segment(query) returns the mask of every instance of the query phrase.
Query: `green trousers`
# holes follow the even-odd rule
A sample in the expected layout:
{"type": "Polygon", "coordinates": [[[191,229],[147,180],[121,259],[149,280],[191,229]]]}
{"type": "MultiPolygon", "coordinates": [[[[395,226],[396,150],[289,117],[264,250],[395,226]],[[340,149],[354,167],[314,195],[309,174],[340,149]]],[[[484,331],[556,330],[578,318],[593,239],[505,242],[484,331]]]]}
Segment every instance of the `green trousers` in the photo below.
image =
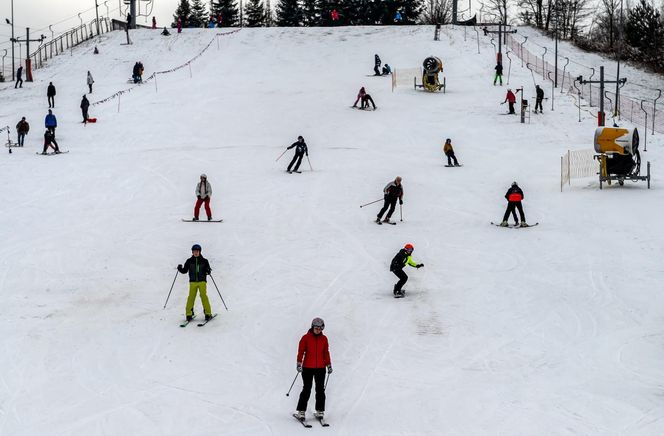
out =
{"type": "Polygon", "coordinates": [[[211,307],[209,301],[206,290],[207,284],[206,282],[190,282],[189,294],[187,300],[186,307],[186,311],[185,315],[190,316],[194,314],[193,310],[196,296],[198,291],[200,292],[200,296],[204,311],[205,315],[211,315],[212,313],[211,307]]]}
{"type": "Polygon", "coordinates": [[[503,82],[502,81],[502,75],[496,74],[494,78],[494,80],[493,85],[494,83],[494,86],[499,79],[501,86],[503,82]]]}

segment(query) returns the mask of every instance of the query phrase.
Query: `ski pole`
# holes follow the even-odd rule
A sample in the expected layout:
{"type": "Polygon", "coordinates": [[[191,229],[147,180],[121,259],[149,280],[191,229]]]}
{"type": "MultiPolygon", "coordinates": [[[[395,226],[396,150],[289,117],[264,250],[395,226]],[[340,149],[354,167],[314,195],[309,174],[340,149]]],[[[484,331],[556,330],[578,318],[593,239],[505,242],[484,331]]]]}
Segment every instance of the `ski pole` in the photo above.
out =
{"type": "Polygon", "coordinates": [[[217,286],[215,281],[212,275],[210,273],[210,276],[217,291],[220,296],[222,302],[226,310],[228,311],[228,309],[222,297],[218,287],[217,286]]]}
{"type": "Polygon", "coordinates": [[[279,160],[288,150],[287,148],[285,151],[284,149],[284,152],[280,155],[279,156],[275,161],[275,162],[279,160]]]}
{"type": "Polygon", "coordinates": [[[325,381],[324,388],[323,390],[325,391],[329,380],[330,374],[331,373],[328,373],[325,381]]]}
{"type": "Polygon", "coordinates": [[[400,202],[400,221],[403,222],[403,214],[402,209],[402,205],[400,202]]]}
{"type": "Polygon", "coordinates": [[[287,393],[286,394],[287,398],[289,396],[290,392],[292,389],[294,385],[295,381],[296,381],[299,374],[300,373],[296,373],[295,377],[287,393]]]}
{"type": "Polygon", "coordinates": [[[313,171],[313,169],[310,162],[308,155],[306,155],[308,163],[310,167],[310,170],[313,171]]]}
{"type": "Polygon", "coordinates": [[[361,205],[360,204],[360,208],[362,208],[369,205],[382,201],[384,199],[378,199],[378,200],[368,203],[361,205]]]}
{"type": "Polygon", "coordinates": [[[165,309],[171,294],[173,288],[176,280],[177,278],[178,272],[176,268],[176,273],[172,284],[170,289],[165,303],[163,309],[165,309]]]}

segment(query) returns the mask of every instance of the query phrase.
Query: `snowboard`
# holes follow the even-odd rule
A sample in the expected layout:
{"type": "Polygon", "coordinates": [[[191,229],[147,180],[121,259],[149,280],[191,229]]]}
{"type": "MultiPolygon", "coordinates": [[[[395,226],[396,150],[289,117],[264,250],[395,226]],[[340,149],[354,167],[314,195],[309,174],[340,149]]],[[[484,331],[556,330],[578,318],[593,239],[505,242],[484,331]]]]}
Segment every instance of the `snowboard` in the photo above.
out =
{"type": "Polygon", "coordinates": [[[55,152],[43,154],[44,153],[39,152],[35,153],[38,155],[47,156],[49,156],[61,154],[65,154],[69,152],[68,150],[66,151],[62,151],[58,153],[55,153],[55,152]]]}
{"type": "MultiPolygon", "coordinates": [[[[538,226],[539,222],[537,222],[533,224],[529,224],[529,225],[525,227],[521,227],[520,225],[517,226],[513,225],[509,225],[505,228],[526,228],[538,226]]],[[[498,227],[502,227],[499,223],[497,224],[493,222],[491,222],[491,224],[498,227]]]]}
{"type": "Polygon", "coordinates": [[[367,111],[365,110],[373,111],[377,110],[377,106],[376,108],[369,107],[363,108],[359,107],[351,106],[351,109],[362,110],[367,111]]]}
{"type": "Polygon", "coordinates": [[[464,165],[462,164],[458,165],[443,165],[446,167],[461,167],[464,165]]]}
{"type": "Polygon", "coordinates": [[[201,219],[197,221],[192,219],[182,219],[183,222],[196,222],[200,223],[207,222],[214,223],[223,222],[223,219],[214,220],[201,219]]]}

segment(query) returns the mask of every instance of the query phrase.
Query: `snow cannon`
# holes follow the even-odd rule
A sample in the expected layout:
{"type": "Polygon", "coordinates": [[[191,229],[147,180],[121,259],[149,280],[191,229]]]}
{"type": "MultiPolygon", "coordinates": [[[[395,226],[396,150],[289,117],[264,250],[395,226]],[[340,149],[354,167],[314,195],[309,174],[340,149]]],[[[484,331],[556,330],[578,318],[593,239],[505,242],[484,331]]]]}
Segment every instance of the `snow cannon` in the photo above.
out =
{"type": "Polygon", "coordinates": [[[415,80],[415,89],[422,88],[429,92],[436,92],[441,90],[445,91],[446,85],[445,77],[443,77],[443,82],[440,83],[439,75],[443,70],[443,64],[439,57],[429,56],[423,62],[422,84],[419,86],[415,80]]]}
{"type": "Polygon", "coordinates": [[[594,151],[598,153],[595,157],[600,163],[599,181],[601,190],[604,181],[610,185],[612,181],[618,181],[619,185],[623,186],[626,179],[633,181],[647,181],[647,187],[650,188],[650,162],[647,162],[647,175],[640,176],[641,162],[639,150],[639,134],[636,128],[631,129],[616,127],[600,127],[595,130],[594,143],[594,151]]]}

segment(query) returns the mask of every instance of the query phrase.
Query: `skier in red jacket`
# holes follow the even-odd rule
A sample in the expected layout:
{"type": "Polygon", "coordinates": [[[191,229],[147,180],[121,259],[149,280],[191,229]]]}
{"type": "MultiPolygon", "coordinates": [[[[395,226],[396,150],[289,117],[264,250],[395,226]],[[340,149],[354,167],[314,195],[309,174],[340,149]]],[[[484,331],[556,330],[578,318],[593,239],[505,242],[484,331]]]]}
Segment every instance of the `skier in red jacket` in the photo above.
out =
{"type": "Polygon", "coordinates": [[[516,101],[516,97],[514,93],[513,93],[511,89],[508,89],[507,92],[505,101],[500,104],[509,103],[509,114],[515,114],[514,105],[516,101]]]}
{"type": "Polygon", "coordinates": [[[520,227],[529,227],[526,222],[525,215],[521,202],[524,198],[524,193],[518,185],[515,180],[504,196],[508,202],[508,205],[502,221],[500,225],[502,227],[507,227],[509,215],[512,214],[518,225],[516,217],[515,209],[518,209],[521,220],[520,227]]]}
{"type": "Polygon", "coordinates": [[[316,388],[315,391],[315,418],[320,419],[324,418],[325,402],[326,397],[324,388],[326,367],[328,375],[332,373],[332,369],[327,336],[322,333],[325,326],[324,321],[320,318],[314,318],[308,331],[299,341],[297,360],[297,371],[302,374],[303,388],[300,394],[296,412],[294,415],[297,419],[304,420],[308,402],[311,393],[312,383],[315,379],[316,388]]]}

